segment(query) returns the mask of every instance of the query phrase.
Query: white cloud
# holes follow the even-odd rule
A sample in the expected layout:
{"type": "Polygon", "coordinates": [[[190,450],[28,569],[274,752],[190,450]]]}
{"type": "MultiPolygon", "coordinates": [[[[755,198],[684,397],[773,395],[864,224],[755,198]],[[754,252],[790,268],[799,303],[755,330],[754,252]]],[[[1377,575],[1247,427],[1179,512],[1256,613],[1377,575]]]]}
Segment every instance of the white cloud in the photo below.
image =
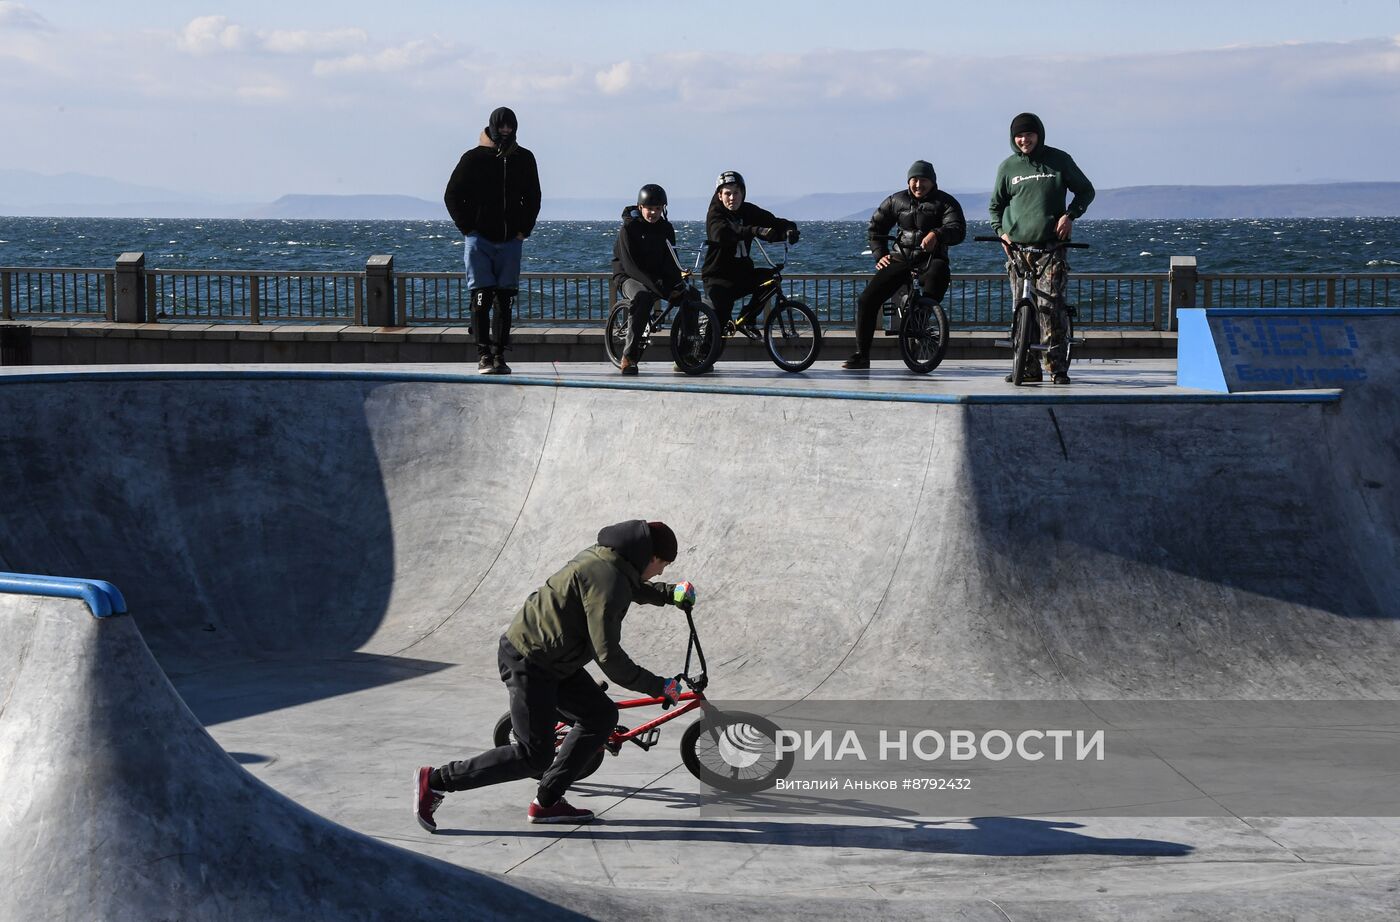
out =
{"type": "Polygon", "coordinates": [[[605,94],[614,95],[625,91],[632,82],[633,72],[633,64],[629,61],[622,61],[605,70],[599,71],[595,76],[596,85],[605,94]]]}
{"type": "Polygon", "coordinates": [[[224,16],[211,15],[196,18],[186,25],[176,39],[177,48],[188,53],[198,55],[215,53],[225,51],[238,51],[247,48],[252,36],[242,27],[232,23],[224,16]]]}
{"type": "Polygon", "coordinates": [[[259,52],[278,55],[303,56],[343,53],[365,46],[369,41],[367,31],[357,28],[346,28],[320,32],[304,31],[252,30],[233,22],[223,15],[209,15],[192,19],[176,37],[176,46],[186,53],[198,55],[231,52],[259,52]]]}
{"type": "Polygon", "coordinates": [[[358,53],[336,58],[317,60],[313,66],[313,74],[324,77],[346,74],[379,73],[394,73],[429,67],[450,59],[456,54],[456,50],[451,46],[436,40],[416,40],[370,53],[358,53]]]}
{"type": "Polygon", "coordinates": [[[0,29],[10,29],[28,31],[52,31],[52,26],[43,16],[26,5],[15,0],[0,0],[0,29]]]}

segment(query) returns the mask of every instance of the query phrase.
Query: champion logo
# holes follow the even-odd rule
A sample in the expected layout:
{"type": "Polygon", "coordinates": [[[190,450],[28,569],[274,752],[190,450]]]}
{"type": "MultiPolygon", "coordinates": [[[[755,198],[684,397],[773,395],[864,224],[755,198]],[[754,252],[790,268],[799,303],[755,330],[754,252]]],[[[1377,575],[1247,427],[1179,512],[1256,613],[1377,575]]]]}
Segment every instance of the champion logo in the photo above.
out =
{"type": "Polygon", "coordinates": [[[1049,179],[1053,178],[1053,174],[1041,173],[1036,174],[1016,176],[1011,177],[1011,184],[1014,186],[1024,181],[1032,180],[1049,179]]]}

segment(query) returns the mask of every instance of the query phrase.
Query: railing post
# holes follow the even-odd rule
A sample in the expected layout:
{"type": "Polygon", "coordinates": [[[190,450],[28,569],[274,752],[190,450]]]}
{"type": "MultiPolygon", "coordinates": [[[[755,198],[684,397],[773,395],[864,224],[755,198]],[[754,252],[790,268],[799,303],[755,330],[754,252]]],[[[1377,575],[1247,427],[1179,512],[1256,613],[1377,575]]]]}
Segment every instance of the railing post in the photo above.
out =
{"type": "Polygon", "coordinates": [[[143,252],[124,252],[116,259],[114,318],[116,322],[127,323],[141,323],[146,319],[145,300],[146,286],[145,281],[145,257],[143,252]]]}
{"type": "Polygon", "coordinates": [[[261,277],[251,273],[247,278],[249,311],[250,323],[255,324],[261,324],[261,277]]]}
{"type": "Polygon", "coordinates": [[[8,272],[0,272],[0,319],[7,320],[13,320],[13,299],[12,290],[13,274],[8,272]]]}
{"type": "Polygon", "coordinates": [[[1336,276],[1329,276],[1326,281],[1326,307],[1336,307],[1336,276]]]}
{"type": "Polygon", "coordinates": [[[365,322],[366,326],[381,327],[393,326],[395,321],[395,287],[393,273],[393,255],[373,255],[367,260],[365,274],[366,286],[365,322]]]}
{"type": "Polygon", "coordinates": [[[1196,295],[1198,279],[1197,260],[1195,256],[1171,256],[1168,279],[1170,312],[1169,327],[1172,331],[1177,330],[1177,311],[1184,308],[1195,308],[1197,301],[1196,295]]]}

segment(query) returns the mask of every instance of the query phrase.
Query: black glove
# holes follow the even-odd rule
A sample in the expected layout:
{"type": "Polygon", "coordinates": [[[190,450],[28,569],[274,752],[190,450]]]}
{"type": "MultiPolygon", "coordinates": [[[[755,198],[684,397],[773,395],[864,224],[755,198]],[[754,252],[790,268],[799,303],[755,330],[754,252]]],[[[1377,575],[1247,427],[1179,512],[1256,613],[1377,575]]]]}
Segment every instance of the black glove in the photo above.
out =
{"type": "Polygon", "coordinates": [[[751,237],[757,237],[764,240],[769,240],[773,230],[771,227],[753,227],[749,229],[751,237]]]}
{"type": "Polygon", "coordinates": [[[786,234],[786,242],[789,244],[797,244],[800,238],[800,232],[796,226],[789,228],[786,234]]]}

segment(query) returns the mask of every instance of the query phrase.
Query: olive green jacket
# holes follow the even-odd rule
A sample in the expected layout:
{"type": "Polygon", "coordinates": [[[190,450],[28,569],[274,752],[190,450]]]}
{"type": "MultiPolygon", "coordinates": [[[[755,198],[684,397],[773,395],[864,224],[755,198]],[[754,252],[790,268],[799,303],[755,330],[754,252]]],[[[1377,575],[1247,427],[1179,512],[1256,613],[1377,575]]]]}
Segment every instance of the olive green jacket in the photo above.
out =
{"type": "Polygon", "coordinates": [[[635,664],[620,644],[622,622],[633,602],[661,606],[672,600],[673,583],[643,582],[639,573],[651,559],[650,539],[645,520],[635,520],[604,528],[599,535],[599,543],[585,549],[531,594],[506,630],[506,638],[528,661],[563,679],[595,660],[608,679],[619,686],[652,696],[660,696],[665,679],[635,664]]]}

